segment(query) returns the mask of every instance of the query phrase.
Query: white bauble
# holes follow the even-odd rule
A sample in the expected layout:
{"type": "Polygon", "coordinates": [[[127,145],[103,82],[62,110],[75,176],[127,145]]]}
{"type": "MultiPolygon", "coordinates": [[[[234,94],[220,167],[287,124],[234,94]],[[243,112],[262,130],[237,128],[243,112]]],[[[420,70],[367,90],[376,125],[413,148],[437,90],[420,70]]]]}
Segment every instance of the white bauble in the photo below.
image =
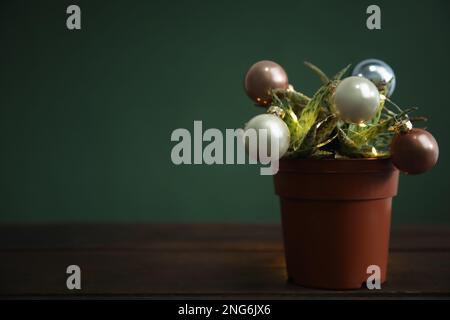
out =
{"type": "Polygon", "coordinates": [[[365,78],[356,76],[351,76],[341,81],[337,87],[334,97],[335,106],[340,118],[345,121],[351,123],[361,123],[371,119],[376,114],[380,101],[380,95],[376,86],[369,80],[365,78]]]}
{"type": "Polygon", "coordinates": [[[249,120],[244,129],[244,132],[247,134],[249,129],[255,129],[258,138],[255,142],[258,144],[253,148],[250,148],[249,143],[252,140],[247,138],[244,141],[246,149],[250,156],[254,159],[259,159],[259,153],[260,129],[266,129],[267,135],[266,155],[271,158],[271,149],[272,141],[278,140],[278,157],[281,158],[287,151],[289,147],[290,139],[290,134],[289,129],[285,122],[277,116],[270,114],[262,114],[256,116],[249,120]]]}

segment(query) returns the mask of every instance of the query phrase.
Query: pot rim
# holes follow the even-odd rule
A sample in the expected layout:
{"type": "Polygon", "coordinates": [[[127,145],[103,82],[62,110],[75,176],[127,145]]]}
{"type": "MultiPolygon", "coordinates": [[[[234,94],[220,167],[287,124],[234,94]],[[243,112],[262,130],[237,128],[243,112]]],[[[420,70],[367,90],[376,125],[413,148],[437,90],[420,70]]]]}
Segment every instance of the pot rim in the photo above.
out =
{"type": "Polygon", "coordinates": [[[286,172],[317,173],[379,173],[393,171],[397,170],[392,163],[391,158],[347,158],[345,159],[280,159],[279,166],[279,173],[286,172]]]}

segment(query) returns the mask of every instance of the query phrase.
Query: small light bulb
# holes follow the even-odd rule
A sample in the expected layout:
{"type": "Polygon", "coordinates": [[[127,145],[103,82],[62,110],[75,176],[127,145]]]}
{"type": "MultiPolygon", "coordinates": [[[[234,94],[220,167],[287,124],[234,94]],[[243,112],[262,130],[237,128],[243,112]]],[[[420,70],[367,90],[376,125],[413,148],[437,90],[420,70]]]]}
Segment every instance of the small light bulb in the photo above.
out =
{"type": "Polygon", "coordinates": [[[292,118],[295,122],[298,122],[298,118],[296,114],[291,110],[289,110],[289,113],[292,118]]]}
{"type": "Polygon", "coordinates": [[[375,147],[372,147],[372,152],[375,157],[376,155],[377,157],[378,153],[375,147]]]}
{"type": "Polygon", "coordinates": [[[408,120],[405,124],[405,125],[410,131],[413,127],[413,126],[411,122],[411,121],[408,120]]]}

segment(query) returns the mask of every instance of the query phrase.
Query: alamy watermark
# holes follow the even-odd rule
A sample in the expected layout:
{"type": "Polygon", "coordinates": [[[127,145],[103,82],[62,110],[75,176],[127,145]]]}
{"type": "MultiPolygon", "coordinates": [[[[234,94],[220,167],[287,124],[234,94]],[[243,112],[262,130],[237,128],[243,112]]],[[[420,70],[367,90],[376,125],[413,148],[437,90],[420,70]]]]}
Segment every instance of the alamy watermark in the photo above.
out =
{"type": "Polygon", "coordinates": [[[67,289],[72,290],[76,289],[77,290],[81,290],[81,270],[79,266],[77,265],[69,265],[66,270],[66,274],[70,275],[66,278],[66,285],[67,289]]]}
{"type": "Polygon", "coordinates": [[[372,30],[380,30],[381,28],[381,10],[379,6],[377,5],[371,5],[367,7],[366,13],[371,15],[367,18],[366,23],[366,25],[367,29],[372,30]]]}
{"type": "Polygon", "coordinates": [[[241,164],[255,164],[259,163],[263,165],[260,169],[260,175],[273,175],[277,173],[279,168],[279,140],[269,135],[266,129],[248,129],[244,131],[243,129],[225,129],[225,136],[221,130],[214,128],[209,128],[203,132],[203,126],[202,121],[194,121],[193,136],[188,129],[182,128],[175,129],[171,135],[171,142],[179,142],[172,148],[171,155],[171,160],[175,165],[208,164],[206,165],[241,164]]]}
{"type": "Polygon", "coordinates": [[[375,289],[380,290],[381,288],[381,270],[379,266],[377,265],[371,265],[367,267],[367,272],[370,276],[367,278],[366,285],[369,290],[373,290],[375,289]]]}

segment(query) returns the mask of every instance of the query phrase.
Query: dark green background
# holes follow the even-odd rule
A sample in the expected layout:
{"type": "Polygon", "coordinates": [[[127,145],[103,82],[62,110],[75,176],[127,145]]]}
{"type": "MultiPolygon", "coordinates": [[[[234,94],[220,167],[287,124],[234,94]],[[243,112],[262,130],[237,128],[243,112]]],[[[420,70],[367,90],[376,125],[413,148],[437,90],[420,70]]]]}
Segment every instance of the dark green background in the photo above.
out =
{"type": "Polygon", "coordinates": [[[262,59],[275,60],[285,67],[295,88],[312,95],[319,85],[317,78],[301,64],[303,60],[312,61],[331,74],[347,64],[374,57],[387,61],[396,71],[398,83],[393,99],[403,106],[419,106],[421,114],[429,116],[428,127],[441,145],[440,161],[432,172],[419,176],[402,176],[399,195],[394,202],[394,223],[450,223],[449,192],[450,188],[449,147],[450,6],[448,1],[376,1],[382,7],[382,31],[368,31],[365,25],[368,1],[131,1],[1,1],[0,74],[1,123],[0,128],[0,221],[174,221],[279,222],[278,203],[270,176],[261,177],[257,166],[175,166],[170,161],[171,133],[175,128],[184,127],[192,130],[194,120],[203,120],[204,128],[237,128],[262,110],[254,107],[242,89],[243,75],[251,64],[262,59]],[[80,5],[82,12],[82,31],[66,30],[66,7],[72,3],[80,5]]]}

